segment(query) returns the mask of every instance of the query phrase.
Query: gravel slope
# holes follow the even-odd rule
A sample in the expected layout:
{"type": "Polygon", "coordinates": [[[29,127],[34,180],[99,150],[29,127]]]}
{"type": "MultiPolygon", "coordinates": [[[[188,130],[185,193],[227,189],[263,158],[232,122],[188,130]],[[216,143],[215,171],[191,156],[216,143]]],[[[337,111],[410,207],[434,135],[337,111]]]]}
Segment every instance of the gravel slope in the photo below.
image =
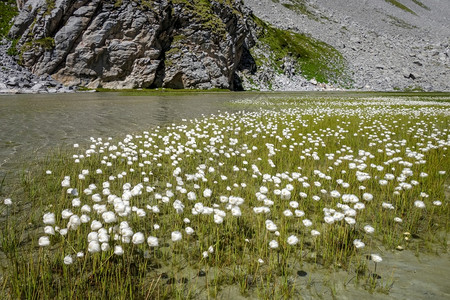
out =
{"type": "Polygon", "coordinates": [[[420,2],[427,5],[427,9],[415,4],[419,1],[398,0],[414,13],[410,13],[383,0],[348,0],[344,1],[332,0],[280,0],[278,4],[271,0],[244,0],[244,3],[252,9],[255,15],[281,28],[306,33],[337,48],[347,60],[354,75],[354,88],[372,90],[395,90],[416,89],[430,91],[450,91],[450,0],[432,0],[420,2]],[[304,3],[309,15],[286,8],[285,5],[304,3]]]}

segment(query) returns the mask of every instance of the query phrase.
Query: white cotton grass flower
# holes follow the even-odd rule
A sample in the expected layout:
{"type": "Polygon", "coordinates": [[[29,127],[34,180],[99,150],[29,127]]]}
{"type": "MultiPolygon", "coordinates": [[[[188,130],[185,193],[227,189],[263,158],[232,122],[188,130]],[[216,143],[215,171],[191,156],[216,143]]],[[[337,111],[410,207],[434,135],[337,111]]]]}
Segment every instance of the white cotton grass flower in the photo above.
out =
{"type": "Polygon", "coordinates": [[[320,232],[316,230],[311,230],[311,234],[314,238],[315,237],[320,235],[320,232]]]}
{"type": "Polygon", "coordinates": [[[101,243],[101,251],[106,252],[110,250],[111,249],[109,243],[103,242],[105,243],[101,243]]]}
{"type": "Polygon", "coordinates": [[[186,226],[185,231],[187,235],[191,235],[195,232],[193,228],[191,227],[187,227],[186,226]]]}
{"type": "Polygon", "coordinates": [[[368,201],[372,201],[373,199],[373,195],[369,193],[364,193],[362,197],[364,199],[362,200],[368,201]]]}
{"type": "Polygon", "coordinates": [[[121,245],[115,245],[114,248],[114,254],[120,256],[122,256],[124,253],[124,251],[121,245]]]}
{"type": "Polygon", "coordinates": [[[101,196],[100,194],[96,194],[92,195],[92,200],[95,202],[100,202],[102,201],[101,196]]]}
{"type": "Polygon", "coordinates": [[[299,241],[298,237],[294,236],[296,235],[292,235],[287,238],[287,243],[290,245],[294,245],[298,243],[299,241]]]}
{"type": "Polygon", "coordinates": [[[144,234],[141,232],[137,232],[133,235],[132,239],[132,243],[136,245],[144,243],[145,239],[144,234]]]}
{"type": "Polygon", "coordinates": [[[264,186],[261,186],[259,190],[260,193],[263,194],[267,194],[268,192],[268,188],[264,186]]]}
{"type": "Polygon", "coordinates": [[[76,230],[81,224],[81,222],[80,218],[76,215],[72,215],[69,219],[69,221],[67,225],[67,228],[72,230],[76,230]]]}
{"type": "Polygon", "coordinates": [[[291,201],[289,204],[289,206],[295,209],[299,207],[299,203],[296,201],[291,201]]]}
{"type": "Polygon", "coordinates": [[[87,237],[88,242],[94,241],[98,241],[98,232],[93,231],[89,233],[87,237]]]}
{"type": "Polygon", "coordinates": [[[4,205],[8,206],[12,205],[13,202],[12,202],[11,198],[7,198],[3,200],[4,204],[4,205]]]}
{"type": "Polygon", "coordinates": [[[88,248],[88,252],[93,253],[97,253],[101,251],[101,247],[98,241],[91,241],[90,243],[89,241],[88,248]]]}
{"type": "Polygon", "coordinates": [[[258,263],[263,264],[264,263],[264,259],[263,261],[260,257],[258,260],[258,263]]]}
{"type": "Polygon", "coordinates": [[[72,201],[72,206],[75,207],[79,207],[81,204],[81,200],[78,198],[74,198],[72,201]]]}
{"type": "Polygon", "coordinates": [[[441,206],[442,204],[442,202],[438,200],[434,201],[433,200],[433,205],[437,206],[441,206]]]}
{"type": "Polygon", "coordinates": [[[275,240],[273,240],[269,242],[269,247],[272,249],[277,249],[279,246],[278,242],[275,240]]]}
{"type": "Polygon", "coordinates": [[[73,214],[71,210],[69,209],[64,209],[61,213],[61,215],[63,219],[67,219],[71,217],[73,214]]]}
{"type": "Polygon", "coordinates": [[[403,221],[401,218],[397,217],[395,217],[394,220],[394,222],[398,223],[402,223],[403,221]]]}
{"type": "Polygon", "coordinates": [[[209,257],[209,252],[207,251],[203,251],[202,254],[203,258],[205,258],[209,257]]]}
{"type": "Polygon", "coordinates": [[[287,209],[283,211],[283,215],[287,217],[289,217],[293,216],[293,214],[291,210],[287,209]]]}
{"type": "Polygon", "coordinates": [[[291,197],[291,193],[290,191],[286,189],[282,189],[281,191],[281,195],[280,195],[282,200],[289,200],[291,197]]]}
{"type": "Polygon", "coordinates": [[[46,170],[45,174],[46,172],[46,175],[51,175],[52,173],[52,171],[50,170],[46,170]]]}
{"type": "Polygon", "coordinates": [[[150,247],[157,247],[159,246],[159,242],[157,237],[151,236],[150,235],[147,239],[147,242],[150,247]]]}
{"type": "Polygon", "coordinates": [[[380,255],[376,254],[371,254],[371,258],[373,262],[374,261],[376,263],[378,263],[382,261],[382,259],[380,255]]]}
{"type": "Polygon", "coordinates": [[[266,223],[266,229],[269,231],[274,232],[278,230],[277,226],[274,222],[270,220],[266,220],[265,225],[266,223]]]}
{"type": "Polygon", "coordinates": [[[61,186],[64,187],[70,187],[70,176],[65,176],[62,182],[61,181],[61,186]]]}
{"type": "Polygon", "coordinates": [[[49,225],[47,226],[45,226],[44,229],[44,233],[48,235],[55,235],[55,231],[53,227],[49,225]]]}
{"type": "Polygon", "coordinates": [[[73,259],[70,255],[66,255],[68,256],[65,256],[63,260],[64,264],[69,265],[73,263],[73,259]]]}
{"type": "Polygon", "coordinates": [[[382,186],[386,186],[388,183],[388,181],[384,179],[380,179],[379,182],[380,185],[382,186]]]}
{"type": "Polygon", "coordinates": [[[221,215],[214,214],[214,222],[217,224],[222,224],[224,220],[223,217],[219,216],[221,215]]]}
{"type": "Polygon", "coordinates": [[[353,245],[358,249],[364,248],[365,247],[365,243],[363,242],[359,239],[355,239],[353,242],[353,245]]]}
{"type": "Polygon", "coordinates": [[[87,223],[90,221],[90,217],[84,214],[80,216],[80,220],[82,224],[87,223]]]}
{"type": "Polygon", "coordinates": [[[365,227],[364,225],[364,231],[369,234],[370,234],[374,233],[375,229],[371,226],[370,225],[366,225],[365,227]]]}
{"type": "Polygon", "coordinates": [[[93,220],[91,223],[91,230],[96,231],[103,227],[102,223],[96,220],[93,220]]]}
{"type": "Polygon", "coordinates": [[[353,218],[349,217],[345,217],[344,219],[345,221],[348,225],[352,225],[356,224],[356,220],[353,218]]]}
{"type": "Polygon", "coordinates": [[[389,203],[383,202],[382,204],[382,208],[389,209],[393,210],[394,208],[394,206],[393,205],[389,203]]]}
{"type": "Polygon", "coordinates": [[[38,243],[40,247],[45,247],[50,245],[50,240],[47,236],[43,236],[39,238],[38,243]]]}
{"type": "Polygon", "coordinates": [[[335,220],[333,217],[328,215],[329,216],[325,216],[324,219],[324,221],[328,224],[333,224],[335,220]]]}
{"type": "Polygon", "coordinates": [[[206,199],[207,198],[211,197],[212,193],[212,190],[207,188],[203,191],[203,195],[206,199]]]}
{"type": "Polygon", "coordinates": [[[88,205],[86,204],[81,207],[81,212],[86,213],[90,213],[91,211],[91,207],[88,205]]]}
{"type": "Polygon", "coordinates": [[[51,225],[55,224],[55,214],[53,213],[45,213],[43,217],[43,223],[46,224],[51,225]]]}
{"type": "Polygon", "coordinates": [[[302,219],[302,222],[305,227],[309,227],[313,225],[312,221],[308,219],[304,219],[303,221],[302,219]]]}
{"type": "Polygon", "coordinates": [[[304,211],[300,210],[297,210],[297,208],[294,212],[294,213],[296,216],[297,217],[303,217],[305,215],[304,211]]]}
{"type": "Polygon", "coordinates": [[[171,234],[171,240],[174,242],[180,241],[182,238],[182,233],[179,231],[173,231],[171,234]]]}
{"type": "Polygon", "coordinates": [[[330,192],[330,196],[334,198],[340,198],[341,196],[341,195],[338,191],[334,190],[330,192]]]}
{"type": "Polygon", "coordinates": [[[187,196],[188,200],[193,201],[195,201],[197,198],[195,193],[191,191],[192,192],[187,193],[187,196]]]}
{"type": "Polygon", "coordinates": [[[237,217],[241,217],[242,215],[241,209],[237,206],[234,206],[231,210],[232,216],[237,217]]]}
{"type": "Polygon", "coordinates": [[[355,204],[354,207],[355,210],[363,210],[365,208],[365,204],[361,202],[359,202],[355,204]]]}
{"type": "Polygon", "coordinates": [[[417,200],[414,202],[414,206],[418,208],[423,209],[425,208],[425,203],[423,201],[417,200]]]}

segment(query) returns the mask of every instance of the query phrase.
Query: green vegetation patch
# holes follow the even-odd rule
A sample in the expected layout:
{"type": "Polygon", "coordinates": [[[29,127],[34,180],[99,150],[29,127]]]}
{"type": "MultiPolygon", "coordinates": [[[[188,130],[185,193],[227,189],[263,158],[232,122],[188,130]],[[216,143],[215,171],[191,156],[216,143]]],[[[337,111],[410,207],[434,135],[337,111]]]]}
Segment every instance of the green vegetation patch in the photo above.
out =
{"type": "MultiPolygon", "coordinates": [[[[276,69],[281,70],[284,58],[287,57],[292,57],[298,64],[304,77],[308,79],[315,79],[319,82],[326,83],[341,80],[348,81],[345,70],[345,61],[342,55],[336,49],[329,45],[306,35],[276,28],[268,24],[254,16],[254,20],[260,29],[258,40],[269,47],[271,52],[271,62],[276,69]]],[[[256,57],[256,63],[260,66],[268,60],[264,57],[256,57]]]]}
{"type": "MultiPolygon", "coordinates": [[[[184,5],[183,8],[192,13],[195,21],[199,21],[204,29],[210,30],[214,33],[221,35],[226,34],[226,26],[222,20],[213,12],[210,0],[173,0],[172,2],[175,4],[179,4],[184,5]]],[[[227,5],[229,1],[218,1],[227,5]]]]}
{"type": "Polygon", "coordinates": [[[398,27],[406,29],[414,29],[418,27],[413,25],[412,25],[408,23],[401,19],[391,15],[387,15],[387,17],[390,19],[386,21],[390,22],[389,23],[398,27]]]}
{"type": "Polygon", "coordinates": [[[412,0],[415,4],[427,10],[429,10],[431,9],[420,1],[416,0],[412,0]]]}
{"type": "Polygon", "coordinates": [[[302,14],[306,16],[311,19],[319,22],[320,18],[306,5],[306,1],[304,0],[291,0],[290,3],[282,3],[283,6],[300,14],[302,14]]]}
{"type": "Polygon", "coordinates": [[[394,6],[395,6],[401,9],[414,15],[416,15],[416,13],[412,10],[403,4],[395,0],[384,0],[387,2],[394,6]]]}
{"type": "Polygon", "coordinates": [[[12,25],[11,20],[18,14],[18,10],[16,6],[16,1],[12,0],[9,0],[5,1],[1,1],[0,4],[0,38],[6,37],[12,25]]]}

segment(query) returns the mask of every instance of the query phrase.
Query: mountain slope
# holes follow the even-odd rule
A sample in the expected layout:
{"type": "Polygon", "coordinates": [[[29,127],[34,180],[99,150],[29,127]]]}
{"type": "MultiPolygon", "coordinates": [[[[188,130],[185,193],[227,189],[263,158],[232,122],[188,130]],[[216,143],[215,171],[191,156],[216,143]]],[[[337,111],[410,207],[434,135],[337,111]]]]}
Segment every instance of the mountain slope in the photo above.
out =
{"type": "Polygon", "coordinates": [[[348,63],[353,78],[353,87],[357,89],[394,90],[406,90],[410,89],[450,91],[450,2],[446,0],[421,1],[417,0],[349,0],[345,1],[329,0],[244,0],[245,4],[253,10],[254,14],[278,27],[308,34],[333,46],[341,53],[348,63]]]}
{"type": "MultiPolygon", "coordinates": [[[[16,18],[10,32],[9,51],[21,65],[45,79],[49,75],[67,85],[113,88],[208,88],[274,90],[314,90],[347,88],[361,90],[405,90],[450,91],[450,2],[446,0],[346,0],[243,0],[153,0],[149,1],[131,0],[27,0],[16,18]]],[[[7,74],[0,71],[0,78],[8,78],[21,67],[4,66],[12,71],[7,74]]],[[[2,15],[2,31],[9,27],[6,22],[15,14],[2,15]]],[[[9,81],[2,84],[7,87],[21,80],[9,81]]]]}

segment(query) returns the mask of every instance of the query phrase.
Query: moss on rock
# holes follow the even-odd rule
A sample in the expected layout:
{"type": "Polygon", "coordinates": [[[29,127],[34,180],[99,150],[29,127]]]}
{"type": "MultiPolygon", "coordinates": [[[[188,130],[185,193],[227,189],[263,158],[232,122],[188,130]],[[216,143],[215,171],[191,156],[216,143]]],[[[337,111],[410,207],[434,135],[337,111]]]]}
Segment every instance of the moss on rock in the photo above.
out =
{"type": "Polygon", "coordinates": [[[303,76],[307,79],[313,79],[323,83],[348,82],[349,78],[346,74],[346,65],[345,60],[341,54],[333,47],[325,43],[306,35],[286,30],[282,30],[274,27],[254,16],[253,18],[259,29],[258,35],[259,47],[268,48],[270,54],[263,56],[255,57],[257,66],[261,66],[265,64],[269,64],[275,69],[281,72],[284,59],[287,57],[294,59],[301,71],[303,76]]]}

